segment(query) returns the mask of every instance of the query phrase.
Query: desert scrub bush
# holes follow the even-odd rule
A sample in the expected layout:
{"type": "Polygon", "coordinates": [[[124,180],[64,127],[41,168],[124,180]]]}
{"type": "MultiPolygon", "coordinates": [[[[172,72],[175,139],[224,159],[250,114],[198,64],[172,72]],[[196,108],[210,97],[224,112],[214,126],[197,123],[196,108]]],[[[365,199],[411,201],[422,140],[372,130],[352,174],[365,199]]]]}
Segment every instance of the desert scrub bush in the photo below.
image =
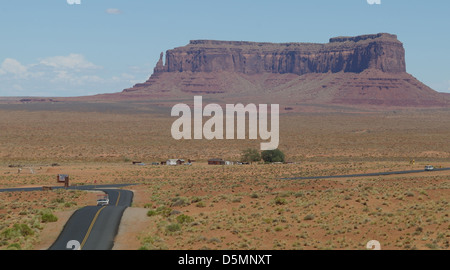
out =
{"type": "Polygon", "coordinates": [[[53,203],[59,203],[57,204],[61,203],[64,203],[65,202],[64,198],[56,198],[51,201],[53,203]]]}
{"type": "Polygon", "coordinates": [[[146,203],[145,205],[144,203],[144,208],[152,208],[153,206],[153,204],[151,203],[146,203]]]}
{"type": "Polygon", "coordinates": [[[276,197],[274,200],[275,205],[284,205],[288,203],[286,199],[280,197],[276,197]]]}
{"type": "Polygon", "coordinates": [[[171,215],[172,211],[172,209],[168,207],[164,206],[161,206],[156,209],[152,210],[150,210],[147,212],[147,216],[151,217],[152,216],[160,215],[164,217],[169,217],[171,215]]]}
{"type": "Polygon", "coordinates": [[[20,250],[22,249],[19,243],[12,243],[14,244],[10,244],[6,249],[7,250],[20,250]]]}
{"type": "Polygon", "coordinates": [[[201,201],[197,203],[196,206],[197,207],[201,208],[206,207],[206,206],[205,202],[201,201]]]}
{"type": "Polygon", "coordinates": [[[231,201],[233,203],[237,203],[241,202],[242,198],[243,197],[236,196],[238,197],[234,197],[231,201]]]}
{"type": "Polygon", "coordinates": [[[48,210],[45,210],[40,212],[41,222],[43,223],[47,223],[56,222],[58,219],[52,212],[48,210]]]}
{"type": "Polygon", "coordinates": [[[167,249],[162,239],[157,236],[149,236],[142,239],[141,244],[142,246],[138,249],[141,250],[158,250],[167,249]]]}
{"type": "Polygon", "coordinates": [[[194,218],[191,217],[187,215],[183,214],[182,214],[178,216],[177,217],[176,219],[179,224],[181,224],[190,223],[194,221],[194,218]]]}
{"type": "Polygon", "coordinates": [[[34,231],[26,224],[14,224],[12,228],[8,228],[4,230],[4,231],[0,233],[0,238],[4,241],[11,240],[15,239],[19,237],[26,237],[34,235],[34,231]]]}
{"type": "Polygon", "coordinates": [[[309,214],[305,216],[304,219],[305,220],[313,220],[315,216],[311,214],[309,214]]]}
{"type": "Polygon", "coordinates": [[[193,197],[192,197],[190,201],[192,202],[190,203],[197,203],[201,201],[203,199],[201,197],[195,196],[193,197]]]}
{"type": "Polygon", "coordinates": [[[172,201],[171,206],[172,207],[181,206],[185,206],[189,205],[189,200],[187,198],[181,197],[177,197],[170,200],[172,201]]]}
{"type": "Polygon", "coordinates": [[[181,225],[178,223],[172,223],[166,226],[166,232],[176,232],[181,230],[181,225]]]}
{"type": "Polygon", "coordinates": [[[69,208],[73,206],[76,206],[78,204],[75,202],[66,202],[64,205],[65,208],[69,208]]]}

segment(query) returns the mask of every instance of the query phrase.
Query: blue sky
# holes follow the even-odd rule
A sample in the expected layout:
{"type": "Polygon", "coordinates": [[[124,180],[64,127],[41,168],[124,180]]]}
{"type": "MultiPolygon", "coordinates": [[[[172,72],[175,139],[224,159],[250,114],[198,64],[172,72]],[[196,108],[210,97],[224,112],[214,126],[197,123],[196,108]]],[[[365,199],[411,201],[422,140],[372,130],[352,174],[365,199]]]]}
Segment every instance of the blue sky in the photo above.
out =
{"type": "Polygon", "coordinates": [[[450,37],[450,1],[438,0],[433,1],[405,0],[381,0],[381,4],[368,5],[368,0],[279,0],[275,1],[237,0],[220,1],[208,0],[168,0],[162,1],[136,0],[2,0],[0,4],[0,96],[74,96],[118,92],[148,78],[152,72],[161,52],[187,44],[194,39],[240,40],[267,42],[314,42],[325,43],[333,36],[350,36],[386,32],[396,34],[404,44],[406,51],[407,71],[420,80],[439,92],[450,92],[450,55],[449,51],[450,37]],[[68,1],[81,2],[70,5],[68,1]]]}

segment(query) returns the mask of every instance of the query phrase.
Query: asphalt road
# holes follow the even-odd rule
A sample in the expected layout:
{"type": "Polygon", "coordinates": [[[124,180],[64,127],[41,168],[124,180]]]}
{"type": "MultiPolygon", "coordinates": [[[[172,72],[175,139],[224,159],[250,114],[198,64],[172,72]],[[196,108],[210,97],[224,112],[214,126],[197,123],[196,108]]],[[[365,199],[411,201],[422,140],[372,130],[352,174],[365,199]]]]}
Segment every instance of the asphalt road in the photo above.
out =
{"type": "MultiPolygon", "coordinates": [[[[133,198],[133,192],[126,190],[113,189],[131,185],[124,184],[122,185],[106,185],[69,187],[69,189],[90,190],[100,190],[109,194],[110,204],[107,206],[88,206],[78,210],[71,216],[57,240],[48,250],[70,250],[74,249],[87,250],[111,250],[114,244],[113,240],[117,233],[122,215],[125,209],[130,206],[133,198]]],[[[376,173],[339,175],[284,178],[281,180],[300,180],[323,179],[341,178],[364,177],[409,174],[426,172],[424,170],[410,170],[406,171],[382,172],[376,173]]],[[[0,189],[0,192],[29,191],[35,191],[42,190],[42,188],[15,188],[13,189],[0,189]]],[[[450,171],[450,167],[449,168],[435,169],[433,171],[450,171]]],[[[64,187],[51,187],[57,189],[64,187]]]]}
{"type": "MultiPolygon", "coordinates": [[[[408,174],[421,173],[425,172],[424,168],[423,170],[410,170],[404,171],[382,172],[375,173],[361,174],[340,175],[324,176],[318,176],[302,177],[286,178],[282,178],[282,180],[307,180],[322,179],[343,178],[365,177],[380,176],[395,175],[408,174]]],[[[450,169],[450,168],[446,168],[436,169],[436,168],[432,171],[430,171],[430,173],[434,171],[449,171],[450,169]]]]}
{"type": "MultiPolygon", "coordinates": [[[[73,190],[93,190],[104,189],[115,188],[119,188],[127,186],[131,186],[134,184],[112,184],[108,185],[90,185],[72,186],[66,189],[73,190]]],[[[38,191],[42,191],[42,187],[33,187],[29,188],[12,188],[0,189],[0,192],[17,192],[38,191]]],[[[52,186],[51,188],[56,190],[57,189],[64,189],[64,187],[62,186],[52,186]]]]}
{"type": "Polygon", "coordinates": [[[53,245],[48,250],[69,250],[73,249],[86,250],[111,250],[114,244],[114,237],[116,236],[124,210],[132,204],[133,193],[127,190],[107,189],[102,190],[109,195],[110,203],[108,206],[87,206],[76,211],[69,219],[60,235],[53,245]],[[72,246],[70,243],[74,243],[72,246]]]}
{"type": "MultiPolygon", "coordinates": [[[[71,250],[75,249],[86,250],[111,250],[114,244],[113,240],[117,233],[124,210],[132,204],[133,194],[131,191],[117,189],[119,188],[133,185],[131,184],[113,184],[111,185],[88,185],[69,187],[68,190],[91,190],[102,191],[108,194],[110,202],[108,206],[96,206],[96,201],[92,202],[93,206],[87,206],[76,211],[70,218],[58,238],[48,250],[71,250]]],[[[18,188],[0,189],[0,192],[18,192],[41,191],[43,187],[35,187],[33,188],[18,188]]],[[[65,187],[55,186],[51,189],[62,189],[65,187]]]]}

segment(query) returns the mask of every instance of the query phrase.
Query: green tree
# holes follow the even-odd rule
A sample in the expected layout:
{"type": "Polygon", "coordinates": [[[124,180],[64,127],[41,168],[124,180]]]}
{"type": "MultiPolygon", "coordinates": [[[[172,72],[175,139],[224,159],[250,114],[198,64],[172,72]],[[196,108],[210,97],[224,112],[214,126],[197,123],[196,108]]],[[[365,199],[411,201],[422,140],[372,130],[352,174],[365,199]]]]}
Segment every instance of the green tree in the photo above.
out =
{"type": "Polygon", "coordinates": [[[269,150],[263,151],[261,155],[262,159],[266,162],[285,162],[285,156],[283,152],[278,149],[274,149],[276,150],[269,150]]]}
{"type": "Polygon", "coordinates": [[[241,152],[241,162],[249,162],[249,163],[253,162],[257,162],[261,160],[261,156],[258,150],[249,148],[241,152]]]}

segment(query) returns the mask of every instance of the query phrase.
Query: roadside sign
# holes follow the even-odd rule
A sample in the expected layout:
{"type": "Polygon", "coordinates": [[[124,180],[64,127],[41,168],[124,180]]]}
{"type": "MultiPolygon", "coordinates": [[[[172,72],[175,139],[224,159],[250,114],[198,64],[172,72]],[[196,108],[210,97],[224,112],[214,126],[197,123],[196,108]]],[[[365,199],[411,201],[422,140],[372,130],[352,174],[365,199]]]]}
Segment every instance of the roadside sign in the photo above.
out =
{"type": "Polygon", "coordinates": [[[65,174],[58,174],[57,177],[57,182],[60,183],[64,183],[64,185],[66,188],[69,187],[69,175],[65,174]]]}
{"type": "Polygon", "coordinates": [[[57,182],[60,183],[65,183],[66,181],[67,178],[68,180],[69,176],[65,174],[58,174],[57,178],[57,182]]]}

